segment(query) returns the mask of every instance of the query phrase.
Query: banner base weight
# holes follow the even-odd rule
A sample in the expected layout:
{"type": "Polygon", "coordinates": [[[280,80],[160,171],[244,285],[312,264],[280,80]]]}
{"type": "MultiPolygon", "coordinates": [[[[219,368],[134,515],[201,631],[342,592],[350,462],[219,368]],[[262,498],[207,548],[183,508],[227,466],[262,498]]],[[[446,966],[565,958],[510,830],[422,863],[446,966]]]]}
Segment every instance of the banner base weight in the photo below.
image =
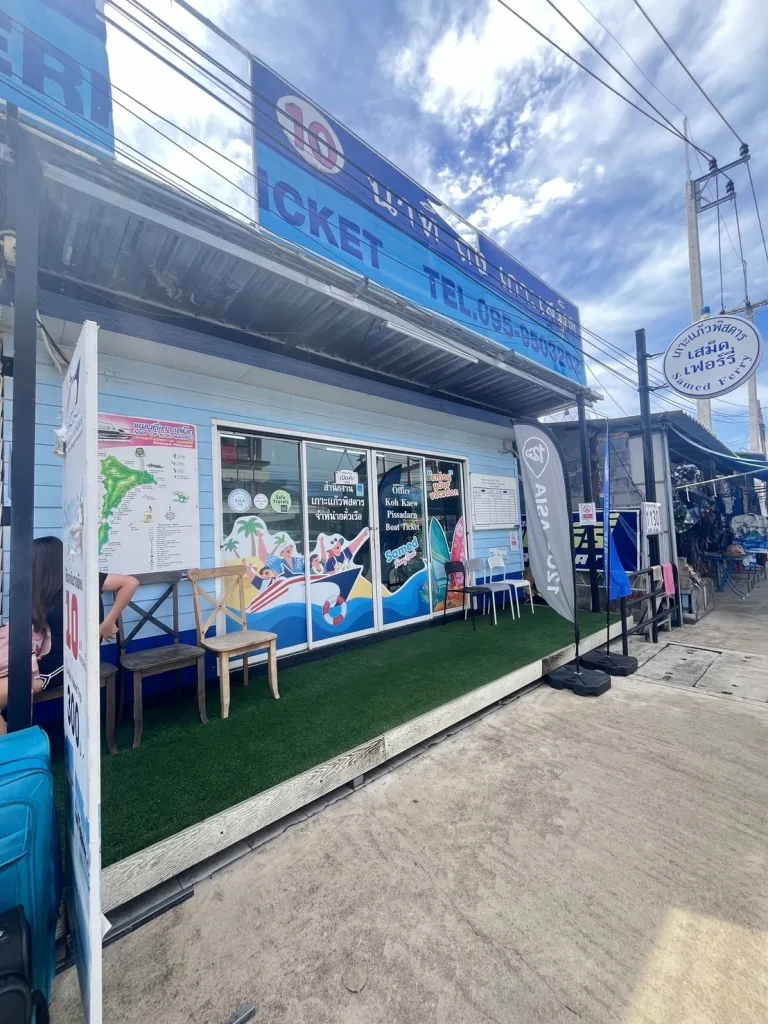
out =
{"type": "Polygon", "coordinates": [[[629,676],[638,670],[638,662],[636,658],[615,653],[596,650],[583,655],[580,659],[582,667],[605,672],[612,676],[629,676]]]}
{"type": "Polygon", "coordinates": [[[605,671],[587,668],[582,661],[578,673],[575,660],[550,672],[545,678],[549,685],[556,689],[571,689],[575,695],[584,696],[599,696],[611,688],[611,678],[605,671]]]}

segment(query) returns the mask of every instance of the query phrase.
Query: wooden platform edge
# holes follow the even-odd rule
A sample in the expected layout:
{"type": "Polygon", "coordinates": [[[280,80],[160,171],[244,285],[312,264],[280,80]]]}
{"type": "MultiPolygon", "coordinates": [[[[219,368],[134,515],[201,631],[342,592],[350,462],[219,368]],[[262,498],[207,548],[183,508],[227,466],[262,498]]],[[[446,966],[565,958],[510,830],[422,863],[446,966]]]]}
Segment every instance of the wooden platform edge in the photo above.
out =
{"type": "MultiPolygon", "coordinates": [[[[573,659],[576,649],[570,645],[542,659],[538,659],[462,696],[303,773],[245,800],[110,866],[102,871],[102,911],[107,913],[163,883],[308,804],[494,703],[541,678],[543,674],[573,659]]],[[[583,639],[581,648],[584,653],[601,645],[605,639],[604,629],[583,639]]],[[[611,626],[611,638],[620,634],[622,624],[616,623],[611,626]]]]}

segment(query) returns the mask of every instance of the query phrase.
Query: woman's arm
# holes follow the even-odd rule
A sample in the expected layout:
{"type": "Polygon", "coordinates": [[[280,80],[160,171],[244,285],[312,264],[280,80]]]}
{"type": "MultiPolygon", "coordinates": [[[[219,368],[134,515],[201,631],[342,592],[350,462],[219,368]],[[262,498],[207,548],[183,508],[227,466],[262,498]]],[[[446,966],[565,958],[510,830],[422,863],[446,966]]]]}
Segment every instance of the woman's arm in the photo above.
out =
{"type": "Polygon", "coordinates": [[[106,639],[113,637],[117,629],[117,622],[120,615],[129,604],[139,586],[139,581],[133,576],[114,574],[108,574],[102,588],[102,592],[111,592],[115,595],[113,605],[100,626],[100,635],[106,639]]]}

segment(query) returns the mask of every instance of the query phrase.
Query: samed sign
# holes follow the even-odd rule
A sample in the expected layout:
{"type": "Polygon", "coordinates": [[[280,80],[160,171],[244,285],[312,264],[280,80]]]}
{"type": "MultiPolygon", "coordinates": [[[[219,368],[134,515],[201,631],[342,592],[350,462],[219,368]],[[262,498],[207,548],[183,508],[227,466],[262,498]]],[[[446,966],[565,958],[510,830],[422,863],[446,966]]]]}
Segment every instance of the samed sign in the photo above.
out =
{"type": "Polygon", "coordinates": [[[710,399],[727,394],[744,384],[757,370],[762,357],[763,345],[761,335],[751,322],[735,316],[717,316],[705,318],[693,324],[675,338],[664,356],[663,371],[669,386],[678,393],[697,398],[710,399]]]}

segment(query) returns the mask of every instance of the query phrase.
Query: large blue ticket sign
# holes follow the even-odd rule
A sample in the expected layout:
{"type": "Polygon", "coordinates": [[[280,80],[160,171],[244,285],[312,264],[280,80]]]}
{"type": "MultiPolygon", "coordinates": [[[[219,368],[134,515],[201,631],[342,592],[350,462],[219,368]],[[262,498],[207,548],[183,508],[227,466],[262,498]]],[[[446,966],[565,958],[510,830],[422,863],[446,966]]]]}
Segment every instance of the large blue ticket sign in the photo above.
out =
{"type": "Polygon", "coordinates": [[[107,54],[105,24],[99,16],[104,0],[0,0],[0,99],[17,105],[22,114],[42,120],[93,147],[112,152],[114,148],[111,92],[107,54]]]}
{"type": "Polygon", "coordinates": [[[262,227],[287,240],[365,276],[409,300],[453,320],[492,341],[574,381],[586,383],[577,308],[480,233],[456,230],[457,218],[432,196],[259,61],[252,61],[255,162],[258,179],[259,221],[262,227]]]}

